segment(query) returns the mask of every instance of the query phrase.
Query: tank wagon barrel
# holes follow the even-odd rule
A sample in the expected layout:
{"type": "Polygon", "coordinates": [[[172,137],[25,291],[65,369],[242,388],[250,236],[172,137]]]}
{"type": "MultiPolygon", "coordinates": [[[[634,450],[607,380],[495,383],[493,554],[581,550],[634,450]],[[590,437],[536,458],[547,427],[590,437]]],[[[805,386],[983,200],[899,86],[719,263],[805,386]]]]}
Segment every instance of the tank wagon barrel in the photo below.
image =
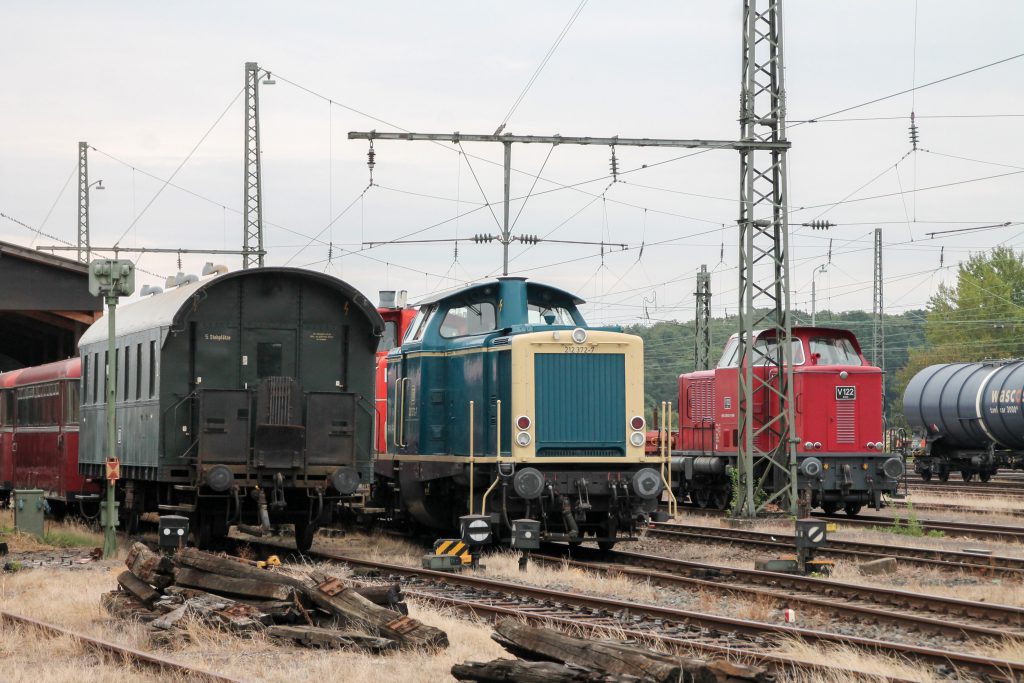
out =
{"type": "Polygon", "coordinates": [[[909,424],[923,442],[920,455],[915,460],[915,470],[927,480],[934,474],[945,480],[951,470],[960,470],[966,480],[977,474],[985,481],[1000,467],[1018,467],[1024,459],[1024,411],[1021,406],[1024,395],[1024,360],[940,364],[927,367],[916,374],[909,382],[904,394],[904,411],[909,424]]]}

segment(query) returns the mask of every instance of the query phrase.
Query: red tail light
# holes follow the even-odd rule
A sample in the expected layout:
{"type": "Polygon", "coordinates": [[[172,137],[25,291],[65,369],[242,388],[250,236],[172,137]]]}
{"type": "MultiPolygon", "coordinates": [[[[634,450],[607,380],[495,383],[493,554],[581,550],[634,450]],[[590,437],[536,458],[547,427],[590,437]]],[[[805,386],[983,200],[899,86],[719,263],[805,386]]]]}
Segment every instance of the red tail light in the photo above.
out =
{"type": "Polygon", "coordinates": [[[631,418],[630,425],[634,431],[639,431],[645,428],[645,419],[641,416],[635,416],[631,418]]]}
{"type": "Polygon", "coordinates": [[[523,415],[518,417],[516,421],[516,425],[519,430],[525,430],[529,429],[531,425],[531,419],[527,416],[523,415]]]}

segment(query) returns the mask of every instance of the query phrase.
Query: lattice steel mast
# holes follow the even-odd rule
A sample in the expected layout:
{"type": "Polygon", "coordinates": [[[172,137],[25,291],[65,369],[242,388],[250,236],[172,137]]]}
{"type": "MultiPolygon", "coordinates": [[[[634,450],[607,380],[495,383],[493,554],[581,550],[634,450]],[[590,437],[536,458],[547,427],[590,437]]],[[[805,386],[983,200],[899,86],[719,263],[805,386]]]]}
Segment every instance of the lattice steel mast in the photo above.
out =
{"type": "Polygon", "coordinates": [[[707,266],[702,264],[697,274],[695,296],[695,307],[694,354],[696,370],[705,370],[710,369],[711,340],[710,333],[710,311],[711,293],[710,274],[707,270],[707,266]]]}
{"type": "Polygon", "coordinates": [[[89,226],[89,192],[88,169],[88,143],[83,141],[78,143],[78,222],[77,261],[88,263],[91,257],[89,226]]]}
{"type": "Polygon", "coordinates": [[[245,67],[245,150],[243,227],[244,235],[242,266],[246,269],[254,266],[262,267],[264,263],[261,174],[259,127],[259,86],[260,70],[256,62],[246,62],[245,67]]]}
{"type": "MultiPolygon", "coordinates": [[[[883,371],[883,387],[884,385],[885,361],[884,317],[882,241],[882,231],[877,227],[874,231],[874,275],[873,298],[873,362],[883,371]]],[[[884,390],[883,392],[883,417],[884,413],[884,390]]]]}
{"type": "Polygon", "coordinates": [[[739,285],[739,348],[741,361],[738,386],[739,410],[739,499],[734,502],[734,510],[740,515],[752,517],[770,503],[783,504],[793,515],[798,513],[796,438],[793,432],[794,413],[792,370],[786,170],[785,102],[781,0],[744,0],[744,17],[740,119],[742,140],[781,143],[769,149],[740,149],[739,285]],[[776,344],[762,346],[763,354],[752,346],[755,330],[763,337],[775,337],[776,344]],[[764,485],[771,480],[774,493],[763,495],[764,485]]]}

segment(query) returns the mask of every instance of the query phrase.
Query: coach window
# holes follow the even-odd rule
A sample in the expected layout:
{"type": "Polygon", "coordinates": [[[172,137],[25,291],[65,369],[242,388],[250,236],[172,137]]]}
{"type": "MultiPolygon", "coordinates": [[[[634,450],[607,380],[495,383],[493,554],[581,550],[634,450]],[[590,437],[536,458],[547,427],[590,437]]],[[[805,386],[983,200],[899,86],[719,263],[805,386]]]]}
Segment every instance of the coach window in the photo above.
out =
{"type": "Polygon", "coordinates": [[[282,366],[283,344],[274,342],[261,342],[257,344],[257,374],[258,378],[272,377],[277,377],[282,375],[282,366]]]}
{"type": "Polygon", "coordinates": [[[65,381],[66,391],[65,417],[64,424],[78,424],[79,420],[79,383],[74,381],[65,381]]]}
{"type": "Polygon", "coordinates": [[[149,375],[148,394],[149,398],[153,398],[155,396],[156,386],[156,360],[155,341],[149,341],[149,375]]]}
{"type": "Polygon", "coordinates": [[[488,301],[483,302],[469,303],[462,306],[450,308],[446,314],[440,326],[440,335],[445,338],[452,338],[482,334],[494,330],[496,326],[495,305],[488,301]]]}
{"type": "Polygon", "coordinates": [[[131,367],[130,359],[131,353],[131,347],[127,345],[124,349],[123,358],[124,362],[123,369],[123,389],[122,400],[127,401],[130,397],[130,389],[131,367]]]}
{"type": "Polygon", "coordinates": [[[0,425],[4,425],[9,426],[13,424],[13,392],[9,390],[0,391],[0,425]]]}
{"type": "Polygon", "coordinates": [[[82,394],[86,402],[88,401],[89,377],[89,359],[88,355],[82,356],[82,365],[81,380],[82,394]]]}
{"type": "Polygon", "coordinates": [[[141,399],[142,393],[142,345],[140,342],[136,347],[136,366],[135,389],[135,399],[137,400],[141,399]]]}

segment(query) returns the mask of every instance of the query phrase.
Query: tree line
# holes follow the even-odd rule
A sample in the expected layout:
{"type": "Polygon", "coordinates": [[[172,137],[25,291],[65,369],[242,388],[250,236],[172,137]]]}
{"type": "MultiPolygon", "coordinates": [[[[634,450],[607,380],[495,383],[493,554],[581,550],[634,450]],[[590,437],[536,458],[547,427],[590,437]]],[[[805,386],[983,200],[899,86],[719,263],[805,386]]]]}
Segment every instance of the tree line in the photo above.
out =
{"type": "MultiPolygon", "coordinates": [[[[974,254],[958,265],[956,281],[938,286],[925,308],[884,315],[885,355],[885,412],[890,425],[905,425],[902,415],[902,395],[907,383],[919,371],[931,364],[1024,357],[1024,254],[1007,247],[997,247],[988,252],[974,254]]],[[[653,416],[653,408],[664,401],[678,402],[678,375],[694,370],[694,322],[663,321],[650,325],[632,325],[623,330],[643,337],[645,348],[645,399],[649,421],[653,416]]],[[[856,334],[867,361],[878,364],[874,350],[872,314],[867,311],[834,312],[826,310],[817,312],[817,326],[844,329],[856,334]]],[[[727,339],[738,330],[738,316],[711,319],[712,365],[716,364],[727,339]]],[[[810,312],[793,310],[793,325],[810,325],[810,312]]]]}

